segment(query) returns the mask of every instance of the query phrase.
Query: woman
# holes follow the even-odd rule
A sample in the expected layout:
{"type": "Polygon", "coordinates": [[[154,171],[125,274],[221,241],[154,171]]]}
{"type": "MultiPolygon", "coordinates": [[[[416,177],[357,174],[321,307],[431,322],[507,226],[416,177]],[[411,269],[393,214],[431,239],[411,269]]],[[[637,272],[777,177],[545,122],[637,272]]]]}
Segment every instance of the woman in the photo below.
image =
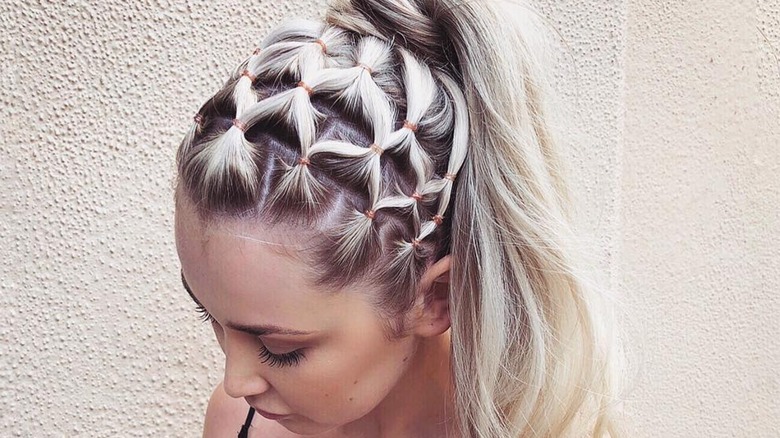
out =
{"type": "Polygon", "coordinates": [[[284,437],[503,437],[616,436],[611,411],[614,395],[611,332],[597,294],[576,274],[564,181],[557,166],[556,147],[546,124],[541,89],[522,34],[492,3],[449,0],[338,0],[330,5],[324,23],[293,19],[275,28],[219,92],[201,107],[177,154],[179,178],[176,190],[176,239],[185,287],[214,331],[226,358],[224,380],[213,392],[206,415],[204,436],[284,437]]]}

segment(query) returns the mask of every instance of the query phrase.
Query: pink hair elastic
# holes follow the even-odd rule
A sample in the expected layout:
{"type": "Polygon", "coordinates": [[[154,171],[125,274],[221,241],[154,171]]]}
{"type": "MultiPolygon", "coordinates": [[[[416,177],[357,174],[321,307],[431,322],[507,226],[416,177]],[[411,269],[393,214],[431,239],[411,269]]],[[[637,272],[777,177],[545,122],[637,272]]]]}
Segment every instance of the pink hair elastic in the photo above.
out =
{"type": "Polygon", "coordinates": [[[251,82],[255,82],[257,78],[257,77],[250,72],[246,69],[242,71],[241,75],[249,78],[251,82]]]}
{"type": "Polygon", "coordinates": [[[322,39],[318,39],[315,41],[313,41],[317,44],[321,46],[323,53],[327,54],[327,47],[323,40],[322,39]]]}
{"type": "Polygon", "coordinates": [[[381,156],[384,151],[385,150],[375,143],[373,143],[368,147],[375,153],[381,156]]]}
{"type": "Polygon", "coordinates": [[[456,177],[456,174],[452,173],[446,173],[443,177],[443,179],[446,179],[451,181],[454,182],[456,177]]]}
{"type": "Polygon", "coordinates": [[[364,69],[370,73],[368,74],[373,74],[373,69],[369,66],[363,63],[359,63],[355,65],[358,67],[360,67],[364,69]]]}
{"type": "Polygon", "coordinates": [[[418,248],[420,243],[420,240],[416,238],[415,238],[411,240],[411,244],[414,248],[418,248]]]}
{"type": "Polygon", "coordinates": [[[443,216],[438,214],[432,217],[432,221],[438,226],[439,226],[442,224],[443,220],[443,216]]]}
{"type": "Polygon", "coordinates": [[[375,217],[375,211],[369,209],[364,212],[365,215],[368,219],[373,220],[375,217]]]}
{"type": "Polygon", "coordinates": [[[246,124],[240,120],[236,118],[234,119],[233,120],[233,125],[243,132],[246,132],[248,128],[246,124]]]}
{"type": "Polygon", "coordinates": [[[417,201],[421,201],[422,199],[422,195],[420,195],[416,190],[410,197],[416,200],[417,201]]]}
{"type": "Polygon", "coordinates": [[[305,89],[307,93],[311,96],[313,93],[314,92],[312,88],[307,85],[304,81],[299,81],[297,84],[298,87],[301,87],[305,89]]]}
{"type": "Polygon", "coordinates": [[[198,113],[194,115],[193,120],[196,124],[201,125],[202,125],[204,118],[200,113],[198,113]]]}
{"type": "Polygon", "coordinates": [[[412,132],[416,132],[418,128],[419,127],[415,124],[407,120],[404,120],[403,125],[403,127],[408,129],[412,131],[412,132]]]}
{"type": "Polygon", "coordinates": [[[300,157],[298,161],[300,165],[304,166],[308,166],[310,164],[310,160],[308,158],[304,157],[300,157]]]}

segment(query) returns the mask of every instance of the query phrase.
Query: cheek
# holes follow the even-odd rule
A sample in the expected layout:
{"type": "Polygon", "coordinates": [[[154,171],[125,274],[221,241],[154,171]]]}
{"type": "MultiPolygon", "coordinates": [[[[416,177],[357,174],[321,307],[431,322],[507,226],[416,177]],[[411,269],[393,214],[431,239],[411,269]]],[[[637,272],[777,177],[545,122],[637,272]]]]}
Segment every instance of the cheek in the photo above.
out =
{"type": "Polygon", "coordinates": [[[339,350],[334,350],[318,355],[316,359],[307,364],[306,371],[299,374],[287,394],[281,394],[292,408],[316,422],[326,424],[344,424],[357,419],[367,414],[381,402],[398,382],[406,370],[414,349],[410,339],[390,344],[383,340],[369,343],[348,343],[339,350]]]}

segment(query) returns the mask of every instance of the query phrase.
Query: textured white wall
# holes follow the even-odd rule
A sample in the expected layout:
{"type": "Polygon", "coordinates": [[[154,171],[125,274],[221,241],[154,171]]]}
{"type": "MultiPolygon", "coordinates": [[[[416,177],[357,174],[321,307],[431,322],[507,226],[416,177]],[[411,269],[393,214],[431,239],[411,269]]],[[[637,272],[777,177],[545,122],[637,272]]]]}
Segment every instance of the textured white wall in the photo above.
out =
{"type": "Polygon", "coordinates": [[[629,1],[625,58],[625,140],[623,149],[621,228],[622,239],[621,276],[630,303],[642,317],[634,330],[641,335],[643,370],[631,404],[641,436],[708,437],[777,437],[780,432],[780,360],[778,315],[780,308],[780,62],[780,1],[629,1]]]}
{"type": "MultiPolygon", "coordinates": [[[[191,303],[181,289],[173,237],[171,186],[175,150],[193,113],[273,24],[288,16],[318,16],[325,2],[301,1],[110,2],[3,2],[0,6],[0,212],[0,242],[0,436],[198,436],[208,393],[221,376],[221,358],[209,328],[199,325],[191,303]]],[[[778,167],[780,136],[780,8],[776,1],[729,2],[596,1],[566,2],[535,1],[567,44],[556,58],[555,75],[563,103],[572,110],[568,140],[583,235],[592,237],[597,262],[605,271],[605,282],[623,293],[642,366],[636,389],[626,400],[636,437],[776,437],[779,414],[777,314],[779,206],[778,167]]]]}

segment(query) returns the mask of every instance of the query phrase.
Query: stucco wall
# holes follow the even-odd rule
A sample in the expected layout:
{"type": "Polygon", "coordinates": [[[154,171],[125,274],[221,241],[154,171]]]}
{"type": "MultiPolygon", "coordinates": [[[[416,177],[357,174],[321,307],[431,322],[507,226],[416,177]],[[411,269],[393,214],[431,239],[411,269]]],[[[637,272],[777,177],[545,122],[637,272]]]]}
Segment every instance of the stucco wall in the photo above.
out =
{"type": "Polygon", "coordinates": [[[780,432],[778,322],[780,279],[780,48],[780,2],[689,1],[685,2],[629,2],[625,58],[625,122],[621,192],[621,280],[631,307],[642,315],[633,328],[641,342],[643,362],[641,377],[631,403],[643,436],[727,437],[777,437],[780,432]]]}
{"type": "MultiPolygon", "coordinates": [[[[208,393],[221,377],[221,358],[209,328],[199,324],[191,303],[181,289],[173,237],[171,185],[175,149],[194,110],[219,87],[228,71],[250,51],[271,26],[287,16],[317,16],[325,2],[299,1],[3,2],[0,6],[0,194],[2,251],[0,281],[0,436],[198,436],[208,393]]],[[[780,429],[777,311],[780,193],[778,171],[780,135],[780,7],[776,1],[604,2],[536,1],[565,42],[553,57],[562,104],[573,110],[567,135],[582,234],[592,240],[605,283],[619,292],[627,310],[627,328],[640,364],[636,388],[625,400],[634,437],[771,437],[780,429]]]]}

